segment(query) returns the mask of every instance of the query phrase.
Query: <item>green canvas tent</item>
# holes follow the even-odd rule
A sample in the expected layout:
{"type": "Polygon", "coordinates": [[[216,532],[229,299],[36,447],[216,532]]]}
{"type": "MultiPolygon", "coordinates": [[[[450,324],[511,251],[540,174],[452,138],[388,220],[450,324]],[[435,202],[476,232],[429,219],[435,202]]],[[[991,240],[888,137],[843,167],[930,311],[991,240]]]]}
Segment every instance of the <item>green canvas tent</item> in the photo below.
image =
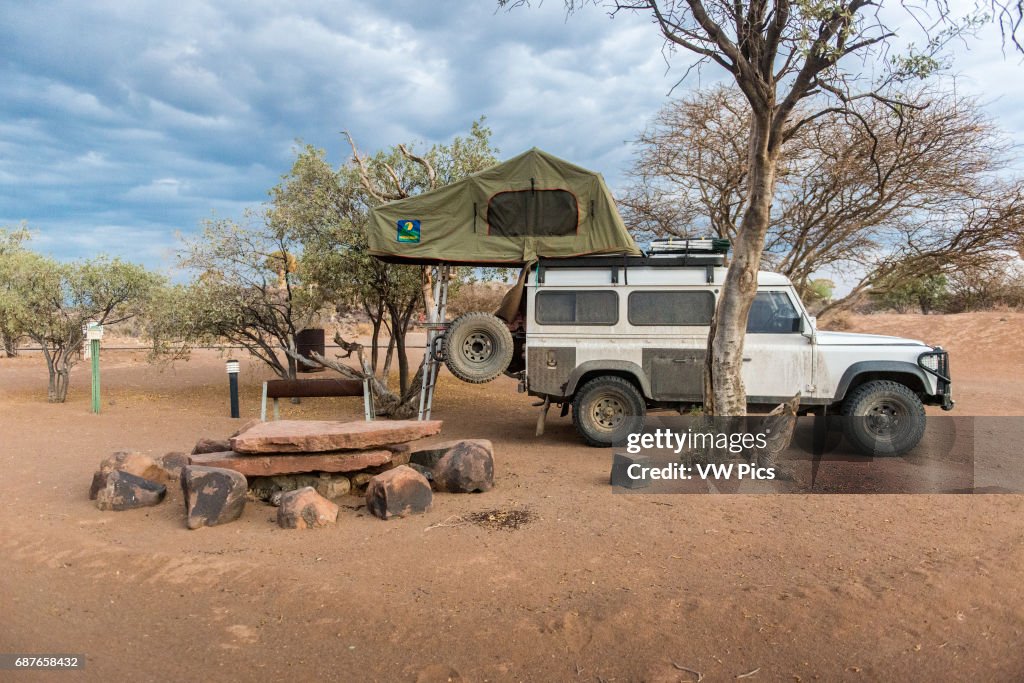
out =
{"type": "Polygon", "coordinates": [[[626,229],[602,176],[534,148],[509,160],[450,185],[419,195],[373,208],[369,228],[369,253],[381,259],[398,262],[443,263],[470,265],[523,265],[544,256],[553,258],[605,254],[641,255],[640,251],[626,229]]]}

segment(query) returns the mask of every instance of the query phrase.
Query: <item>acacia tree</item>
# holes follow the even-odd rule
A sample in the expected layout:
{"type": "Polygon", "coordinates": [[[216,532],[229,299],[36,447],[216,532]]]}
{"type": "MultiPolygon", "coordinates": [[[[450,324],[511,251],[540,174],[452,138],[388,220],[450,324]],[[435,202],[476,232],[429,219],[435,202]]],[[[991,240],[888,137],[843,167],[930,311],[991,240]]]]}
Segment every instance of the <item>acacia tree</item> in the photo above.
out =
{"type": "Polygon", "coordinates": [[[301,256],[301,245],[291,236],[275,227],[266,216],[249,213],[246,226],[229,220],[208,220],[198,238],[186,240],[179,256],[180,265],[196,274],[192,283],[167,290],[155,299],[149,332],[158,353],[180,356],[187,352],[189,346],[197,342],[221,343],[225,341],[242,347],[269,367],[282,379],[295,379],[298,361],[288,351],[295,351],[295,335],[314,321],[323,303],[322,290],[306,281],[301,256]]]}
{"type": "Polygon", "coordinates": [[[84,338],[83,326],[90,321],[110,325],[126,321],[140,314],[152,292],[163,282],[161,278],[137,265],[103,257],[81,262],[63,263],[27,250],[21,249],[0,258],[0,282],[6,292],[0,298],[0,315],[8,319],[29,338],[41,347],[49,373],[48,398],[49,402],[65,402],[67,394],[71,369],[78,361],[84,338]]]}
{"type": "Polygon", "coordinates": [[[367,234],[370,207],[447,185],[496,163],[496,150],[490,145],[491,130],[480,120],[473,123],[469,135],[456,137],[450,144],[434,145],[418,154],[411,145],[402,144],[370,155],[361,154],[351,136],[347,136],[352,153],[349,161],[336,170],[330,166],[323,151],[309,146],[301,149],[290,173],[271,193],[271,216],[274,224],[303,243],[303,267],[328,300],[362,309],[372,322],[372,346],[368,359],[363,357],[362,345],[337,336],[335,340],[349,354],[357,355],[358,370],[328,360],[327,366],[353,377],[370,379],[380,414],[400,417],[409,414],[420,387],[420,373],[413,373],[409,360],[406,339],[412,318],[425,300],[431,306],[431,285],[436,274],[429,268],[386,263],[367,255],[367,234]],[[393,360],[397,362],[399,385],[396,392],[389,390],[389,376],[393,360]],[[388,335],[388,345],[382,360],[378,345],[382,332],[388,335]]]}
{"type": "MultiPolygon", "coordinates": [[[[807,301],[812,295],[813,274],[824,269],[843,273],[856,282],[848,296],[828,302],[821,311],[829,315],[857,302],[872,289],[911,286],[923,277],[939,276],[984,260],[1007,260],[1024,233],[1024,216],[1020,202],[1024,180],[1007,178],[1012,149],[994,124],[971,99],[948,94],[905,90],[900,97],[913,105],[898,112],[874,99],[857,104],[858,120],[834,113],[805,125],[780,157],[774,201],[761,266],[787,275],[807,301]]],[[[640,151],[632,172],[634,181],[624,201],[627,221],[641,232],[659,236],[693,236],[708,232],[734,239],[747,188],[747,165],[737,146],[747,137],[749,122],[739,91],[718,86],[666,104],[639,140],[640,151]]]]}
{"type": "MultiPolygon", "coordinates": [[[[850,104],[868,97],[888,103],[896,112],[907,105],[887,94],[890,84],[929,74],[940,66],[937,56],[947,40],[961,33],[966,26],[953,22],[943,0],[912,12],[920,25],[933,28],[924,48],[885,59],[896,31],[879,16],[880,3],[870,0],[746,0],[622,0],[606,3],[614,13],[628,11],[649,15],[669,49],[691,52],[695,65],[712,64],[725,71],[743,94],[749,112],[750,126],[745,148],[749,178],[733,243],[732,258],[712,322],[705,375],[705,410],[713,415],[743,415],[746,411],[746,396],[741,374],[746,322],[757,287],[757,274],[770,224],[778,166],[786,145],[806,126],[820,117],[839,112],[857,117],[850,104]],[[866,62],[878,63],[877,77],[869,78],[861,70],[866,62]]],[[[498,0],[499,7],[528,4],[528,0],[498,0]]],[[[564,0],[570,12],[589,0],[564,0]]]]}
{"type": "MultiPolygon", "coordinates": [[[[0,342],[7,357],[17,356],[19,343],[24,336],[24,330],[20,328],[16,319],[11,315],[4,313],[4,307],[0,303],[0,342]]],[[[16,229],[0,228],[0,260],[11,258],[16,254],[24,250],[24,244],[30,237],[30,231],[23,225],[16,229]]],[[[2,280],[0,284],[0,297],[15,296],[14,287],[15,283],[9,280],[2,280]]]]}

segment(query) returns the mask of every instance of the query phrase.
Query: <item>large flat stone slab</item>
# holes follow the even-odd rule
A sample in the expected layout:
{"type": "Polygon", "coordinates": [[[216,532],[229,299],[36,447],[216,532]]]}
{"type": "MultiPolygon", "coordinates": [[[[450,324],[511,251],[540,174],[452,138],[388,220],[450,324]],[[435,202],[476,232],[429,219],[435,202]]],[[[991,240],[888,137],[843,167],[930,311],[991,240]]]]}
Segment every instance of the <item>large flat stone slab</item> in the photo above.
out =
{"type": "Polygon", "coordinates": [[[257,425],[230,439],[231,449],[239,453],[261,454],[266,453],[305,453],[362,449],[368,449],[415,440],[437,434],[442,426],[442,421],[390,420],[344,422],[318,421],[280,420],[257,425]]]}
{"type": "Polygon", "coordinates": [[[248,477],[306,473],[311,472],[351,472],[391,463],[393,456],[391,450],[369,450],[325,453],[307,453],[272,455],[255,455],[243,454],[231,451],[218,453],[199,454],[190,456],[191,464],[202,466],[233,470],[248,477]]]}

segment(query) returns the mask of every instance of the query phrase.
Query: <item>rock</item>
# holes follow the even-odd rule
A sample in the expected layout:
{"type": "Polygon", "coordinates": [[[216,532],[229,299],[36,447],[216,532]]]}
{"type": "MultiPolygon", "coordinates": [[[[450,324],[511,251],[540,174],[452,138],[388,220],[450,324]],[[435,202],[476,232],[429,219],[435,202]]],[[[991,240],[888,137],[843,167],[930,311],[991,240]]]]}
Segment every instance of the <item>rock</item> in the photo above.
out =
{"type": "Polygon", "coordinates": [[[244,509],[247,486],[245,477],[236,471],[226,469],[189,465],[183,468],[181,474],[181,484],[184,496],[186,513],[186,524],[189,529],[195,529],[205,526],[213,526],[230,522],[238,518],[244,509]]]}
{"type": "Polygon", "coordinates": [[[359,449],[367,449],[414,440],[439,433],[442,421],[388,420],[341,422],[318,421],[280,420],[271,422],[264,422],[231,439],[230,449],[240,453],[304,453],[359,449]]]}
{"type": "Polygon", "coordinates": [[[336,522],[339,511],[338,506],[323,497],[313,487],[307,487],[294,491],[282,493],[280,497],[277,520],[280,527],[293,529],[320,528],[336,522]]]}
{"type": "Polygon", "coordinates": [[[259,477],[247,478],[249,490],[255,498],[269,502],[275,493],[292,491],[309,486],[315,487],[320,482],[320,476],[313,474],[304,473],[302,474],[281,475],[266,477],[259,477]]]}
{"type": "Polygon", "coordinates": [[[493,447],[489,440],[477,439],[460,441],[454,444],[433,468],[433,481],[436,490],[454,493],[469,493],[490,491],[494,485],[493,447]]]}
{"type": "Polygon", "coordinates": [[[492,450],[492,445],[490,441],[485,439],[477,440],[466,439],[468,440],[461,440],[449,441],[426,445],[413,447],[410,456],[410,462],[421,465],[428,468],[433,469],[442,458],[453,448],[459,444],[466,443],[477,443],[488,450],[492,450]]]}
{"type": "Polygon", "coordinates": [[[412,447],[411,443],[386,444],[383,447],[392,453],[391,467],[409,464],[411,455],[412,447]]]}
{"type": "Polygon", "coordinates": [[[242,426],[229,436],[229,439],[237,436],[252,428],[253,427],[262,423],[260,419],[256,418],[252,418],[243,424],[242,426]]]}
{"type": "Polygon", "coordinates": [[[361,472],[354,475],[351,479],[352,486],[359,488],[367,486],[372,479],[374,475],[365,472],[361,472]]]}
{"type": "Polygon", "coordinates": [[[229,440],[225,439],[221,440],[215,439],[201,438],[195,445],[192,451],[192,455],[230,451],[231,447],[229,440]]]}
{"type": "Polygon", "coordinates": [[[89,500],[95,500],[100,489],[106,486],[107,480],[107,475],[115,471],[120,471],[135,475],[150,481],[162,481],[165,477],[164,471],[154,459],[147,455],[136,452],[121,451],[115,453],[101,461],[99,469],[94,475],[90,489],[89,500]]]}
{"type": "Polygon", "coordinates": [[[431,483],[434,479],[433,470],[428,467],[415,463],[410,463],[408,466],[421,474],[431,483]]]}
{"type": "Polygon", "coordinates": [[[318,494],[328,499],[335,499],[345,495],[351,490],[351,483],[347,476],[334,474],[322,473],[314,487],[318,494]]]}
{"type": "Polygon", "coordinates": [[[181,469],[189,464],[189,456],[182,452],[170,452],[156,459],[156,462],[163,471],[165,481],[179,481],[180,477],[181,469]]]}
{"type": "Polygon", "coordinates": [[[400,466],[373,477],[369,483],[366,493],[366,502],[369,512],[382,519],[389,519],[393,517],[426,512],[432,503],[432,493],[429,482],[420,473],[408,466],[400,466]]]}
{"type": "Polygon", "coordinates": [[[432,469],[456,442],[443,442],[443,443],[424,446],[413,450],[410,454],[410,464],[415,464],[430,469],[432,469]]]}
{"type": "Polygon", "coordinates": [[[629,468],[634,464],[643,467],[650,467],[650,458],[645,455],[637,455],[619,452],[614,452],[613,457],[613,462],[609,481],[612,486],[633,489],[644,488],[650,485],[650,481],[639,474],[639,470],[634,469],[635,478],[629,476],[629,468]]]}
{"type": "Polygon", "coordinates": [[[392,459],[388,467],[396,467],[409,464],[411,455],[409,449],[404,451],[390,451],[392,454],[392,459]]]}
{"type": "Polygon", "coordinates": [[[105,473],[101,470],[94,473],[90,487],[89,494],[89,500],[96,500],[99,491],[106,486],[107,479],[110,473],[105,473]]]}
{"type": "Polygon", "coordinates": [[[96,498],[97,509],[119,511],[157,505],[164,499],[166,492],[166,486],[123,471],[114,471],[105,476],[105,486],[98,491],[96,498]]]}
{"type": "Polygon", "coordinates": [[[247,476],[267,476],[315,472],[348,472],[361,470],[370,467],[390,464],[393,456],[389,450],[349,451],[329,453],[303,453],[279,455],[248,455],[230,451],[213,453],[198,454],[190,457],[191,464],[235,470],[247,476]]]}

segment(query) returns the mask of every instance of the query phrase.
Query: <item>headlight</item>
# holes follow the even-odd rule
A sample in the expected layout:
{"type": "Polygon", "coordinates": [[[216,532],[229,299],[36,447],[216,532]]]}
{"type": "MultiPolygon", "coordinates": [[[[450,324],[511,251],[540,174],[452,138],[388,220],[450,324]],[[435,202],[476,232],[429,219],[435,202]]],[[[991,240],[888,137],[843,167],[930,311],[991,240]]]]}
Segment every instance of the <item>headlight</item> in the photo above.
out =
{"type": "Polygon", "coordinates": [[[934,350],[920,354],[917,361],[919,366],[927,372],[937,377],[944,382],[950,382],[948,353],[940,347],[934,347],[934,350]]]}

